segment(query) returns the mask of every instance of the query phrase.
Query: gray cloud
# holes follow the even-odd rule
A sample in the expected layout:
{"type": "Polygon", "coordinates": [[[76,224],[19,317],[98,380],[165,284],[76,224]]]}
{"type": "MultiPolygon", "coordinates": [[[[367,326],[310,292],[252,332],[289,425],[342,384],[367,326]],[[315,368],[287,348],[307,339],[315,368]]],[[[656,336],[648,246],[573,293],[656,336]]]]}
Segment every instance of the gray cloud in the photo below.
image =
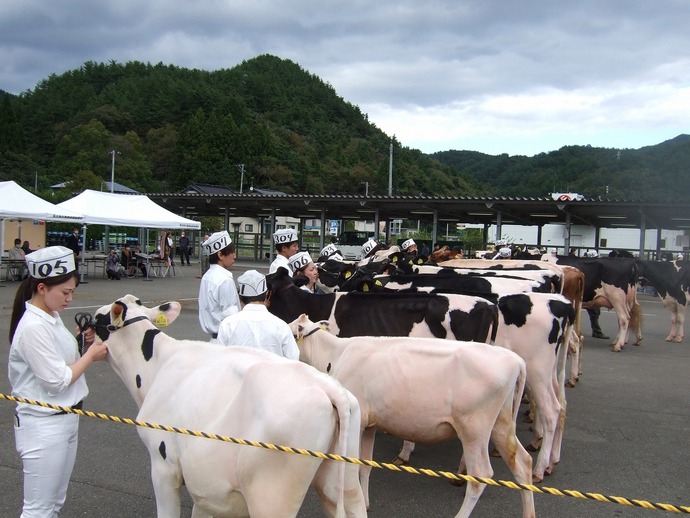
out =
{"type": "Polygon", "coordinates": [[[472,146],[480,151],[530,154],[568,143],[621,146],[611,135],[626,135],[632,147],[652,144],[686,131],[690,102],[687,23],[690,7],[686,2],[663,0],[552,2],[537,0],[519,2],[383,0],[379,2],[316,0],[280,2],[276,0],[120,1],[106,4],[84,0],[6,2],[0,14],[0,88],[15,93],[34,88],[39,80],[78,67],[86,61],[140,61],[211,70],[230,67],[265,52],[292,60],[334,86],[339,95],[368,112],[373,122],[408,145],[428,151],[472,146]]]}

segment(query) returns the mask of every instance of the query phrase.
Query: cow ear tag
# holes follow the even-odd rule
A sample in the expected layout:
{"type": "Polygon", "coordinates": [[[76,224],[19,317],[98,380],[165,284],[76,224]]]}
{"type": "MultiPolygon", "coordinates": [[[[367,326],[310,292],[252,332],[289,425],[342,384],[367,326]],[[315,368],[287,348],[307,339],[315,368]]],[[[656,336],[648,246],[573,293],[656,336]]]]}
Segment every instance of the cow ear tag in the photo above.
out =
{"type": "Polygon", "coordinates": [[[347,271],[345,274],[345,278],[348,279],[349,279],[350,276],[351,278],[352,272],[348,271],[347,271]]]}
{"type": "Polygon", "coordinates": [[[155,320],[154,324],[158,327],[164,327],[168,326],[169,322],[167,317],[166,316],[163,312],[159,312],[155,320]]]}
{"type": "Polygon", "coordinates": [[[383,286],[382,282],[380,280],[376,280],[375,283],[375,285],[379,286],[383,286]]]}

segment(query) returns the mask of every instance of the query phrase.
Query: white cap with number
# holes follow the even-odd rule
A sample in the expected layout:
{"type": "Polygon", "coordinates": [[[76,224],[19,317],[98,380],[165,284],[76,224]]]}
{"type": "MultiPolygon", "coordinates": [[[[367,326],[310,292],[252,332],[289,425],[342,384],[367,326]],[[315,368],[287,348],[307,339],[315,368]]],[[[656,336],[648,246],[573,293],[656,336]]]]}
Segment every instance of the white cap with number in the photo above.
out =
{"type": "Polygon", "coordinates": [[[26,255],[25,258],[28,268],[29,275],[34,278],[41,279],[60,276],[75,271],[74,252],[66,247],[60,246],[51,246],[36,251],[26,255]]]}

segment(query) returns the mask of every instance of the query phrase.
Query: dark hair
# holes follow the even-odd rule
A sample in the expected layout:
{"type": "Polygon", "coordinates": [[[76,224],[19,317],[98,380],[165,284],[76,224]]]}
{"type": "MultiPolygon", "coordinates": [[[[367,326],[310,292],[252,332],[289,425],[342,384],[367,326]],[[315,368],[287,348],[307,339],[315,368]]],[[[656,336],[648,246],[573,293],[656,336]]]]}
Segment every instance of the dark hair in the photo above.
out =
{"type": "Polygon", "coordinates": [[[12,342],[16,329],[25,312],[25,303],[30,300],[38,290],[38,285],[43,284],[49,287],[57,286],[66,282],[73,276],[78,287],[79,281],[79,277],[76,270],[60,276],[39,279],[29,276],[21,283],[17,290],[14,300],[12,314],[10,322],[9,337],[10,342],[12,342]]]}
{"type": "Polygon", "coordinates": [[[244,296],[240,295],[239,297],[242,304],[245,305],[252,302],[263,302],[267,299],[268,291],[256,296],[244,296]]]}
{"type": "Polygon", "coordinates": [[[297,240],[286,243],[279,243],[275,245],[275,248],[279,253],[288,248],[298,241],[297,240]]]}
{"type": "Polygon", "coordinates": [[[217,264],[219,260],[219,254],[226,256],[235,253],[235,247],[234,243],[231,243],[225,247],[217,252],[215,252],[209,256],[209,264],[217,264]]]}

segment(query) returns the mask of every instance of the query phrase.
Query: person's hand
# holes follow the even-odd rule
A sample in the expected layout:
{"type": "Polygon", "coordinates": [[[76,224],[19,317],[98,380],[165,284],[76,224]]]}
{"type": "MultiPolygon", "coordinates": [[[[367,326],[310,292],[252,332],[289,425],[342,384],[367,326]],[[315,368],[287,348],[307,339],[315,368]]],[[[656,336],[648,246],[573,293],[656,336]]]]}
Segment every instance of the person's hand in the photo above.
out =
{"type": "Polygon", "coordinates": [[[99,341],[91,345],[84,354],[84,356],[89,356],[92,361],[101,361],[107,358],[108,351],[107,344],[99,341]]]}

